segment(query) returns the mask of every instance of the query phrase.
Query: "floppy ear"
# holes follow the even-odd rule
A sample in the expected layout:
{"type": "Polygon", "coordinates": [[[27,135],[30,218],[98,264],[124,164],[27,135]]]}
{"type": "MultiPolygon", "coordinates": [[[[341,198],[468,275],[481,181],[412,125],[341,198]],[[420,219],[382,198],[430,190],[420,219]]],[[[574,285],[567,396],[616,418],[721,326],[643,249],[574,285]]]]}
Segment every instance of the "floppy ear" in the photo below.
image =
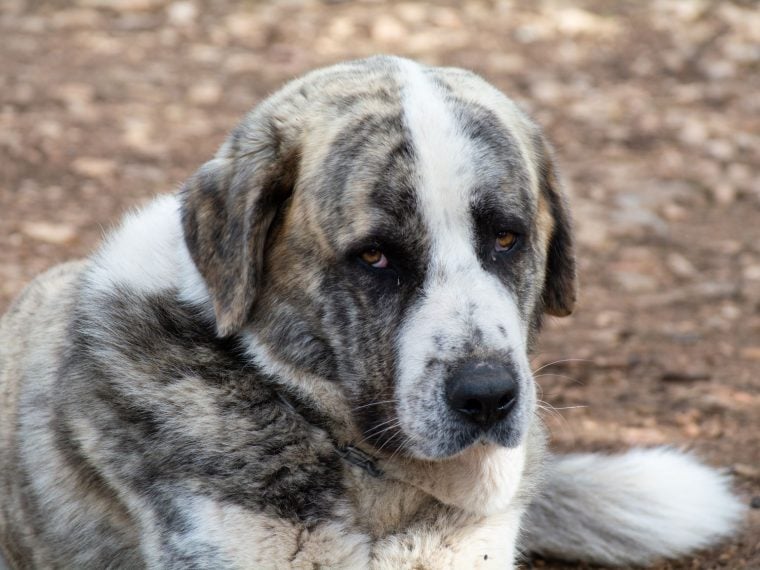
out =
{"type": "Polygon", "coordinates": [[[264,256],[268,233],[279,208],[292,193],[298,167],[297,153],[283,149],[283,144],[273,129],[247,129],[244,125],[233,134],[214,159],[203,165],[184,185],[182,191],[182,219],[184,238],[191,257],[205,281],[212,300],[218,335],[227,336],[241,329],[249,316],[256,295],[262,284],[264,256]]]}
{"type": "Polygon", "coordinates": [[[565,195],[561,187],[551,150],[542,136],[539,145],[539,174],[540,192],[548,204],[553,221],[552,231],[549,240],[542,301],[545,313],[561,317],[572,313],[576,301],[577,285],[574,248],[570,215],[565,195]]]}

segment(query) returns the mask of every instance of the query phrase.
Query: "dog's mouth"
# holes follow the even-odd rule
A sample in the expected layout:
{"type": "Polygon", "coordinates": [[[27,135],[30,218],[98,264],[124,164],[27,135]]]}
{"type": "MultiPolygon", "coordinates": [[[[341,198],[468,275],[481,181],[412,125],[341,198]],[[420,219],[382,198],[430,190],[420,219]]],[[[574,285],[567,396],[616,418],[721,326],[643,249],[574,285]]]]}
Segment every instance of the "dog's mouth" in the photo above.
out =
{"type": "Polygon", "coordinates": [[[527,427],[524,426],[522,410],[516,411],[519,401],[510,401],[507,410],[478,417],[469,410],[465,413],[448,409],[436,417],[431,414],[428,422],[418,415],[418,421],[407,427],[399,413],[394,413],[363,429],[361,442],[372,448],[372,453],[380,457],[388,458],[401,457],[429,460],[443,460],[457,456],[473,447],[493,447],[513,448],[520,445],[527,427]]]}

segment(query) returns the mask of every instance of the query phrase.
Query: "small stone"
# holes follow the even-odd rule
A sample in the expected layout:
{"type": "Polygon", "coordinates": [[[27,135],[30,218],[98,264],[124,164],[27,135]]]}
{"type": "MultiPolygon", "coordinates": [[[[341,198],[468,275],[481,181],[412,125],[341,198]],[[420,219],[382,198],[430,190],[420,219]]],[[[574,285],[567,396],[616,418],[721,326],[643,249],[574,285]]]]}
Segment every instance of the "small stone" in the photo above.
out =
{"type": "Polygon", "coordinates": [[[603,250],[609,247],[610,241],[608,227],[601,219],[583,218],[579,216],[579,222],[576,231],[576,236],[579,242],[585,246],[593,250],[603,250]]]}
{"type": "Polygon", "coordinates": [[[587,35],[595,37],[603,37],[607,38],[616,35],[620,30],[619,24],[613,19],[600,16],[592,12],[573,7],[566,7],[568,8],[553,9],[550,13],[554,19],[554,23],[560,33],[566,34],[570,36],[587,35]]]}
{"type": "Polygon", "coordinates": [[[707,142],[705,146],[708,154],[717,159],[726,161],[732,158],[735,153],[733,145],[728,141],[724,139],[715,139],[707,142]]]}
{"type": "Polygon", "coordinates": [[[24,234],[36,240],[59,245],[71,242],[76,236],[76,229],[69,225],[44,222],[27,222],[22,224],[21,229],[24,234]]]}
{"type": "Polygon", "coordinates": [[[726,171],[729,179],[736,185],[751,185],[753,178],[753,171],[747,165],[739,163],[732,163],[727,166],[726,171]]]}
{"type": "Polygon", "coordinates": [[[197,18],[198,12],[197,8],[192,2],[186,1],[177,1],[168,6],[167,11],[167,17],[170,24],[179,27],[185,27],[193,24],[197,18]]]}
{"type": "Polygon", "coordinates": [[[395,6],[395,13],[406,22],[412,24],[423,24],[428,17],[428,6],[424,4],[410,3],[402,3],[395,6]]]}
{"type": "Polygon", "coordinates": [[[615,281],[626,291],[632,293],[646,293],[658,290],[658,281],[652,276],[632,271],[617,271],[614,275],[615,281]]]}
{"type": "Polygon", "coordinates": [[[612,228],[616,236],[627,237],[638,237],[646,235],[664,236],[668,235],[668,225],[659,215],[652,211],[640,196],[629,193],[618,196],[616,209],[612,214],[613,223],[612,228]]]}
{"type": "Polygon", "coordinates": [[[431,19],[434,24],[441,27],[453,29],[454,28],[462,28],[462,21],[458,11],[448,7],[439,6],[433,10],[431,19]]]}
{"type": "Polygon", "coordinates": [[[750,280],[760,280],[760,265],[749,265],[743,269],[743,278],[750,280]]]}
{"type": "Polygon", "coordinates": [[[154,9],[162,4],[165,0],[79,0],[80,4],[87,7],[112,10],[120,12],[139,12],[148,11],[154,9]]]}
{"type": "Polygon", "coordinates": [[[746,479],[756,480],[760,480],[760,467],[739,463],[733,465],[732,470],[733,474],[746,479]]]}
{"type": "Polygon", "coordinates": [[[722,205],[729,205],[735,202],[737,197],[737,190],[732,184],[725,182],[720,182],[711,188],[710,191],[712,197],[715,203],[722,205]]]}
{"type": "Polygon", "coordinates": [[[55,96],[64,103],[70,113],[80,119],[91,120],[97,117],[97,111],[93,104],[95,94],[95,90],[92,85],[83,83],[68,83],[60,86],[56,91],[55,96]]]}
{"type": "Polygon", "coordinates": [[[688,383],[700,381],[705,381],[710,379],[710,374],[703,371],[685,371],[680,370],[676,371],[666,371],[660,376],[661,381],[671,383],[688,383]]]}
{"type": "Polygon", "coordinates": [[[44,119],[40,119],[36,125],[36,129],[43,138],[56,140],[60,139],[64,132],[63,126],[58,121],[44,119]]]}
{"type": "Polygon", "coordinates": [[[533,82],[530,87],[532,96],[542,102],[549,103],[557,102],[563,97],[566,90],[565,86],[558,82],[550,79],[540,79],[533,82]]]}
{"type": "Polygon", "coordinates": [[[205,81],[196,84],[191,87],[189,93],[189,97],[192,102],[199,105],[212,105],[218,103],[221,98],[222,92],[221,86],[218,83],[210,81],[205,81]]]}
{"type": "Polygon", "coordinates": [[[702,121],[690,118],[682,128],[679,134],[679,138],[683,143],[696,146],[702,146],[708,138],[708,133],[707,128],[702,121]]]}
{"type": "Polygon", "coordinates": [[[667,257],[666,262],[668,267],[674,275],[683,278],[691,278],[696,274],[696,270],[693,264],[685,257],[677,253],[670,253],[667,257]]]}
{"type": "Polygon", "coordinates": [[[735,76],[738,68],[734,62],[726,59],[719,59],[721,60],[707,61],[703,62],[701,66],[703,71],[707,77],[714,81],[719,80],[723,80],[731,78],[735,76]]]}
{"type": "Polygon", "coordinates": [[[741,349],[740,354],[740,358],[747,360],[755,360],[760,361],[760,346],[756,346],[754,347],[748,347],[741,349]]]}
{"type": "Polygon", "coordinates": [[[398,43],[402,41],[407,37],[408,33],[403,24],[393,17],[388,15],[382,15],[376,20],[371,29],[371,36],[376,41],[384,43],[398,43]]]}
{"type": "Polygon", "coordinates": [[[77,9],[76,8],[51,13],[50,17],[50,21],[55,28],[59,29],[88,28],[92,29],[101,25],[100,16],[97,11],[89,9],[77,9]]]}
{"type": "Polygon", "coordinates": [[[123,128],[124,132],[123,140],[126,144],[135,149],[143,150],[150,147],[153,137],[153,131],[151,123],[144,119],[135,117],[129,117],[124,120],[123,128]]]}
{"type": "Polygon", "coordinates": [[[667,203],[662,208],[662,215],[666,220],[674,222],[679,221],[684,221],[688,216],[688,210],[681,206],[677,204],[673,203],[667,203]]]}
{"type": "Polygon", "coordinates": [[[77,174],[96,179],[103,179],[108,178],[113,175],[116,170],[117,166],[114,160],[92,157],[80,157],[73,161],[72,168],[77,174]]]}
{"type": "Polygon", "coordinates": [[[722,254],[731,256],[739,254],[742,250],[743,246],[742,242],[735,240],[720,240],[715,243],[716,249],[722,254]]]}
{"type": "Polygon", "coordinates": [[[330,24],[328,34],[331,39],[338,41],[344,41],[355,36],[357,32],[356,24],[351,18],[345,17],[340,17],[334,19],[330,24]]]}
{"type": "Polygon", "coordinates": [[[721,307],[720,312],[721,316],[728,320],[737,320],[742,316],[743,312],[737,305],[732,304],[728,304],[721,307]]]}

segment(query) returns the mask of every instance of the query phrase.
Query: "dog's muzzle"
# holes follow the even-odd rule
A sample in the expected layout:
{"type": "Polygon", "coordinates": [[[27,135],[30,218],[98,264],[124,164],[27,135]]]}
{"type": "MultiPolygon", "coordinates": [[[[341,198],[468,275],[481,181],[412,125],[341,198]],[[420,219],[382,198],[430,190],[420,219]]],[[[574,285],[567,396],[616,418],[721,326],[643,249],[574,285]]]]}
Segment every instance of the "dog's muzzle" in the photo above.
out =
{"type": "Polygon", "coordinates": [[[512,370],[506,365],[495,360],[472,359],[464,361],[447,377],[446,394],[448,405],[463,420],[477,425],[485,432],[508,416],[518,402],[518,383],[512,370]]]}

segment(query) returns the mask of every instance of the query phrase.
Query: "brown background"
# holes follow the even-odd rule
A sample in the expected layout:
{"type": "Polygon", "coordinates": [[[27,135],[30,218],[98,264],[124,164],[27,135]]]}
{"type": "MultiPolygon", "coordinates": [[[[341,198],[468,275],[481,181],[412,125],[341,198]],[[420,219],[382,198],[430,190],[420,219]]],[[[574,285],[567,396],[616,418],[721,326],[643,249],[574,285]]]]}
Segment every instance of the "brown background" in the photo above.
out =
{"type": "MultiPolygon", "coordinates": [[[[469,1],[451,4],[358,2],[208,2],[149,0],[81,0],[73,2],[1,0],[0,9],[0,303],[2,309],[30,278],[54,263],[87,254],[124,211],[161,192],[172,190],[213,152],[243,113],[284,81],[318,65],[380,52],[404,54],[429,63],[464,66],[480,72],[534,114],[555,144],[574,199],[582,290],[576,315],[550,323],[534,367],[560,360],[538,372],[544,400],[560,410],[547,414],[556,448],[598,450],[667,443],[692,449],[712,464],[728,467],[745,501],[760,495],[760,7],[753,2],[665,1],[469,1]]],[[[741,536],[720,548],[664,568],[760,568],[760,510],[753,509],[741,536]]],[[[534,566],[563,567],[538,560],[534,566]]]]}

